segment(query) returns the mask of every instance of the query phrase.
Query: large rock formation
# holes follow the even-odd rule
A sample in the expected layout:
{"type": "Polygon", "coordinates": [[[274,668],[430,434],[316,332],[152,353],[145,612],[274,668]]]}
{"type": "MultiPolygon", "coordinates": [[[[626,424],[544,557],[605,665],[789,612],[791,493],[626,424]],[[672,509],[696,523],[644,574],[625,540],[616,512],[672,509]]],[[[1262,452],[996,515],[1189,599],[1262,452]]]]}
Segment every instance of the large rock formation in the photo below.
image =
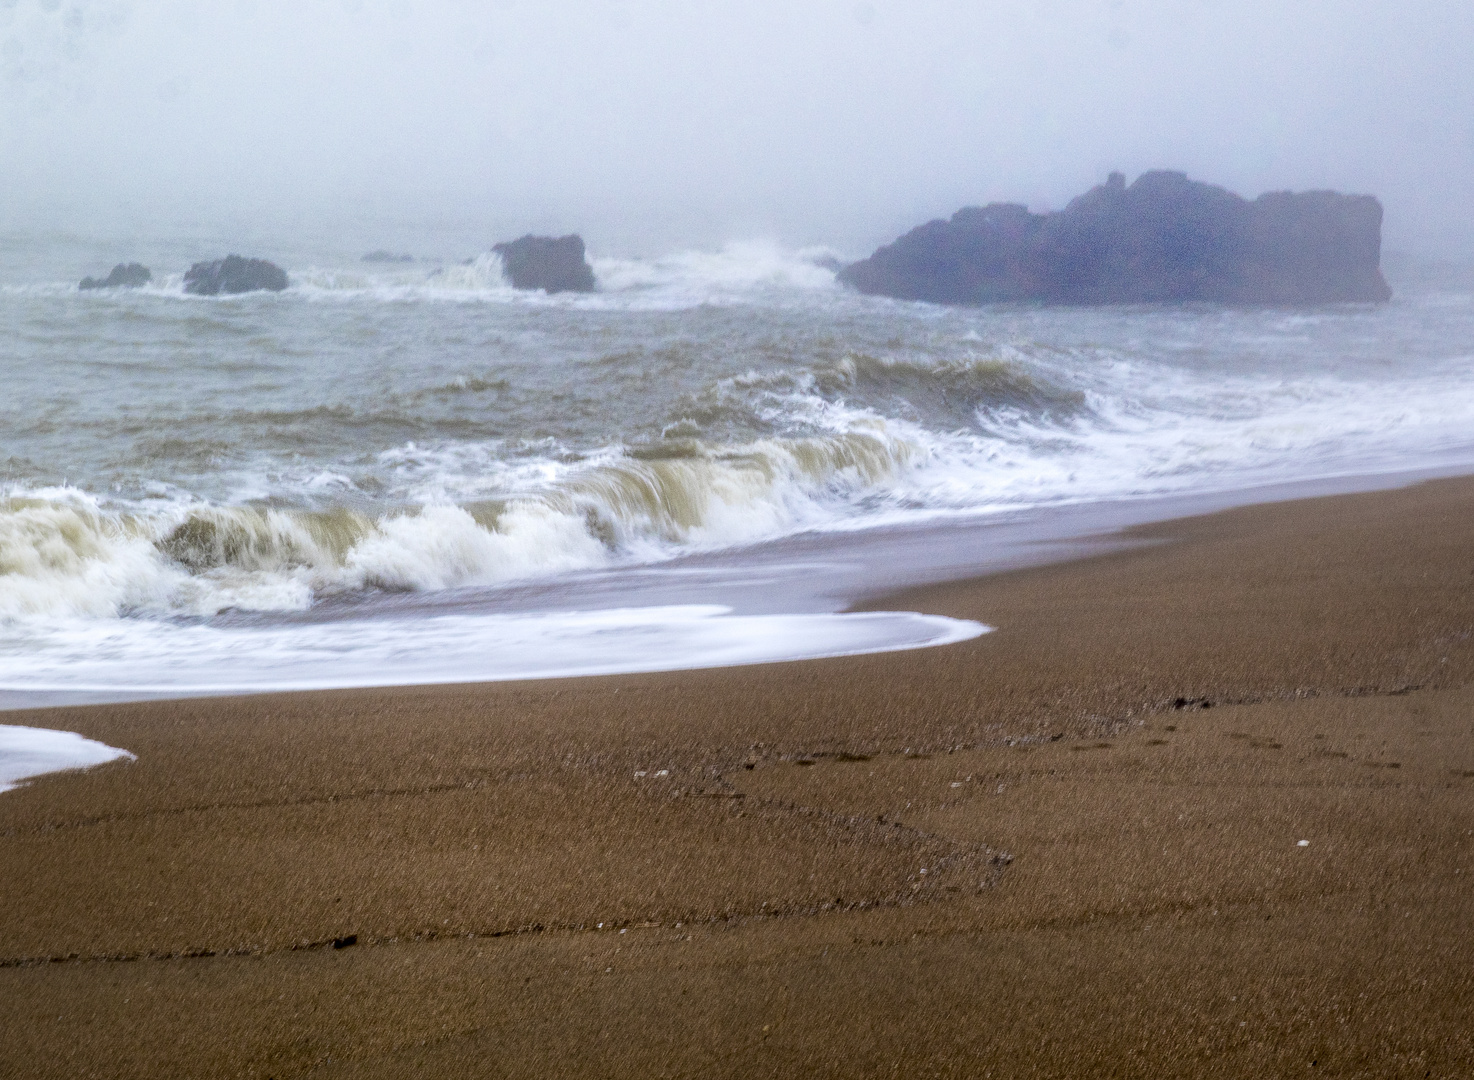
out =
{"type": "Polygon", "coordinates": [[[575,234],[556,238],[527,235],[515,241],[496,244],[491,250],[501,258],[505,275],[516,289],[542,289],[549,293],[570,291],[593,292],[596,284],[592,269],[585,258],[585,246],[581,237],[575,234]]]}
{"type": "Polygon", "coordinates": [[[1072,304],[1203,301],[1235,303],[1306,304],[1342,301],[1385,301],[1392,295],[1379,269],[1382,207],[1376,198],[1323,191],[1267,193],[1250,202],[1220,187],[1192,181],[1180,172],[1146,172],[1128,187],[1120,173],[1070,203],[1063,211],[1036,216],[1017,203],[960,209],[949,221],[930,221],[840,272],[840,279],[863,293],[951,304],[973,304],[1014,300],[1072,304]]]}
{"type": "Polygon", "coordinates": [[[288,278],[284,271],[269,261],[243,258],[237,255],[231,255],[221,260],[195,263],[184,276],[184,291],[191,294],[211,296],[221,294],[236,294],[260,290],[279,291],[288,288],[288,278]]]}
{"type": "Polygon", "coordinates": [[[146,267],[137,263],[120,264],[113,268],[106,278],[99,279],[87,276],[79,284],[78,289],[85,290],[125,287],[138,287],[148,284],[151,280],[151,271],[146,267]]]}

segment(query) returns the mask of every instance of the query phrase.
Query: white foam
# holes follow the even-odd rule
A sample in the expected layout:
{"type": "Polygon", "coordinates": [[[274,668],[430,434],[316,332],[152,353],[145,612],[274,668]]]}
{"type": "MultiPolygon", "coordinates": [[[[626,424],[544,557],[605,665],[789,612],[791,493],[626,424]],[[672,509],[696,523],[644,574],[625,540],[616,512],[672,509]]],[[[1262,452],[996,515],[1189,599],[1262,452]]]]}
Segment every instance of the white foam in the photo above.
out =
{"type": "Polygon", "coordinates": [[[533,503],[520,503],[501,514],[494,530],[483,527],[465,510],[455,506],[432,506],[415,515],[387,519],[348,553],[342,579],[350,585],[426,591],[470,584],[482,584],[598,566],[608,558],[608,551],[588,532],[580,518],[533,503]]]}
{"type": "Polygon", "coordinates": [[[816,261],[834,253],[820,248],[792,251],[769,241],[732,242],[716,252],[685,251],[653,259],[598,258],[591,260],[602,292],[608,298],[619,298],[636,307],[679,309],[696,306],[730,304],[760,298],[768,302],[776,300],[810,301],[815,293],[828,292],[841,295],[834,271],[816,261]]]}
{"type": "MultiPolygon", "coordinates": [[[[811,302],[816,295],[842,296],[834,271],[821,263],[835,256],[828,248],[787,249],[771,241],[735,241],[716,251],[687,250],[653,258],[588,257],[598,285],[593,293],[568,292],[550,295],[537,290],[517,290],[505,279],[501,257],[488,251],[464,262],[430,268],[420,265],[340,268],[311,266],[290,271],[291,293],[317,301],[356,300],[366,297],[384,301],[474,302],[539,307],[609,310],[681,310],[708,305],[723,306],[756,302],[767,303],[811,302]]],[[[182,293],[182,288],[171,281],[162,290],[182,293]]]]}
{"type": "Polygon", "coordinates": [[[463,445],[434,452],[405,448],[383,454],[386,464],[401,472],[405,495],[423,503],[376,518],[344,508],[315,511],[216,505],[187,498],[108,503],[79,489],[12,490],[0,503],[0,623],[70,616],[209,615],[228,610],[302,611],[323,595],[367,588],[420,591],[509,582],[740,544],[809,528],[824,528],[847,516],[849,504],[893,480],[917,450],[878,421],[858,413],[834,424],[838,434],[805,439],[773,439],[682,457],[646,461],[616,446],[572,464],[545,459],[511,466],[497,460],[496,446],[463,445]]]}
{"type": "Polygon", "coordinates": [[[0,649],[0,690],[32,691],[176,693],[308,689],[492,681],[720,667],[923,648],[971,639],[988,631],[981,623],[909,612],[737,616],[717,605],[675,605],[590,611],[519,614],[453,614],[411,619],[384,618],[240,627],[131,620],[81,621],[30,627],[24,647],[0,649]]]}
{"type": "Polygon", "coordinates": [[[1214,375],[1211,380],[1159,364],[1122,362],[1060,372],[1059,383],[1083,389],[1085,408],[1058,418],[998,408],[979,419],[985,431],[941,433],[890,420],[893,431],[917,445],[916,467],[902,471],[885,494],[884,507],[963,512],[1238,489],[1283,482],[1299,482],[1474,461],[1474,396],[1458,365],[1450,363],[1448,373],[1389,385],[1371,379],[1319,374],[1214,375]]]}
{"type": "Polygon", "coordinates": [[[129,531],[122,521],[105,513],[95,498],[81,491],[52,489],[12,498],[0,513],[0,621],[61,614],[113,617],[125,608],[143,606],[153,598],[186,585],[188,574],[160,559],[147,533],[129,531]]]}
{"type": "Polygon", "coordinates": [[[24,780],[47,773],[91,767],[122,758],[133,760],[135,756],[128,751],[115,748],[67,731],[0,724],[0,792],[12,789],[24,780]]]}

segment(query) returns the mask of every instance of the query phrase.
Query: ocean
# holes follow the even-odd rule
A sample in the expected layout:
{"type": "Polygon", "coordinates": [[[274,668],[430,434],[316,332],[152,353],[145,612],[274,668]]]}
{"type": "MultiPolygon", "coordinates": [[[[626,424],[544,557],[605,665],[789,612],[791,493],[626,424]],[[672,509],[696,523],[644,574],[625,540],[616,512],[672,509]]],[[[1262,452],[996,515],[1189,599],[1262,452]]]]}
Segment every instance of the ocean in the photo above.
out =
{"type": "Polygon", "coordinates": [[[1392,303],[1287,310],[1201,306],[950,308],[858,296],[836,284],[829,251],[753,243],[645,258],[592,257],[599,291],[551,296],[511,290],[494,255],[453,252],[405,263],[363,263],[361,253],[303,240],[238,250],[282,263],[292,279],[288,291],[206,299],[183,294],[183,270],[228,248],[200,240],[118,244],[54,234],[0,237],[0,705],[180,693],[465,681],[709,666],[924,646],[975,636],[987,627],[910,612],[846,613],[852,602],[890,586],[966,573],[1121,522],[1171,516],[1185,506],[1255,501],[1260,491],[1384,485],[1401,475],[1474,466],[1474,271],[1392,259],[1392,303]],[[153,267],[155,281],[143,289],[78,292],[77,279],[134,258],[153,267]]]}

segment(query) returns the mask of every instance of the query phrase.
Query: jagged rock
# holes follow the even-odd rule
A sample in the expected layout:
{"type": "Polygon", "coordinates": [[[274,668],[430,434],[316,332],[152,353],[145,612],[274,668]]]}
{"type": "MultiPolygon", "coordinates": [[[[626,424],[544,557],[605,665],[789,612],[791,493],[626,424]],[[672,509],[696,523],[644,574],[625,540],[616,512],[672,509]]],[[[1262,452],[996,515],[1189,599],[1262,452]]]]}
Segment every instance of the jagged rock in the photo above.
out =
{"type": "Polygon", "coordinates": [[[549,293],[569,291],[592,292],[597,287],[592,269],[585,258],[585,246],[581,237],[574,234],[558,238],[527,235],[515,241],[496,244],[491,250],[501,258],[505,275],[516,289],[542,289],[549,293]]]}
{"type": "Polygon", "coordinates": [[[79,290],[86,290],[125,287],[138,287],[148,284],[151,280],[151,271],[146,267],[137,263],[120,264],[113,268],[106,278],[100,279],[87,276],[79,284],[79,290]]]}
{"type": "Polygon", "coordinates": [[[414,262],[414,256],[407,254],[397,254],[380,249],[368,253],[362,256],[362,261],[366,262],[387,263],[409,263],[414,262]]]}
{"type": "Polygon", "coordinates": [[[235,294],[261,290],[280,291],[288,288],[288,279],[285,272],[269,261],[243,258],[237,255],[231,255],[219,261],[195,263],[184,276],[184,291],[191,294],[211,296],[221,294],[235,294]]]}
{"type": "Polygon", "coordinates": [[[952,304],[1022,301],[1075,304],[1202,301],[1284,304],[1387,300],[1392,295],[1379,269],[1382,208],[1377,198],[1324,191],[1267,193],[1250,202],[1220,187],[1192,181],[1181,172],[1146,172],[1128,187],[1119,172],[1060,211],[1036,216],[1017,203],[964,208],[948,220],[930,221],[840,272],[840,279],[863,293],[952,304]]]}

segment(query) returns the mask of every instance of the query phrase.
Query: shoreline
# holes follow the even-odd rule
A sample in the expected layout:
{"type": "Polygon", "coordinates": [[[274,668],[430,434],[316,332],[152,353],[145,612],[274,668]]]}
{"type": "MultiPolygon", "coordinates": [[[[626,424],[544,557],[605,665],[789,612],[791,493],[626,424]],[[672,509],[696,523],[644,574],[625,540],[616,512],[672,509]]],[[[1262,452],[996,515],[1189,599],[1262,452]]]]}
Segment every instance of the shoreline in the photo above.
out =
{"type": "MultiPolygon", "coordinates": [[[[886,612],[883,597],[927,586],[1088,558],[1133,545],[1132,529],[1239,508],[1334,495],[1393,490],[1433,480],[1474,475],[1474,462],[1460,462],[1375,473],[1354,473],[1205,492],[1146,496],[977,514],[942,515],[926,522],[802,533],[740,548],[690,555],[655,564],[579,573],[548,581],[520,582],[505,586],[381,597],[372,603],[328,601],[301,615],[259,618],[262,627],[328,624],[394,618],[405,629],[434,616],[582,614],[624,609],[721,605],[737,616],[794,616],[886,612]]],[[[116,689],[0,688],[0,713],[54,707],[354,688],[459,685],[466,681],[444,676],[360,681],[326,672],[311,680],[315,685],[164,689],[120,687],[116,689]]],[[[892,644],[857,649],[831,648],[714,663],[676,662],[655,668],[636,663],[557,675],[510,673],[482,675],[469,683],[528,681],[781,662],[922,647],[908,627],[892,644]]]]}
{"type": "Polygon", "coordinates": [[[138,754],[135,762],[48,776],[0,796],[0,872],[25,886],[0,895],[0,1027],[17,1034],[0,1049],[0,1066],[23,1075],[211,1076],[602,1075],[931,1075],[1458,1076],[1474,1072],[1474,946],[1465,929],[1474,918],[1474,569],[1468,549],[1474,477],[1257,506],[1133,527],[1129,545],[1085,558],[896,591],[872,601],[991,623],[998,632],[941,648],[760,666],[562,680],[176,700],[29,712],[138,754]]]}

